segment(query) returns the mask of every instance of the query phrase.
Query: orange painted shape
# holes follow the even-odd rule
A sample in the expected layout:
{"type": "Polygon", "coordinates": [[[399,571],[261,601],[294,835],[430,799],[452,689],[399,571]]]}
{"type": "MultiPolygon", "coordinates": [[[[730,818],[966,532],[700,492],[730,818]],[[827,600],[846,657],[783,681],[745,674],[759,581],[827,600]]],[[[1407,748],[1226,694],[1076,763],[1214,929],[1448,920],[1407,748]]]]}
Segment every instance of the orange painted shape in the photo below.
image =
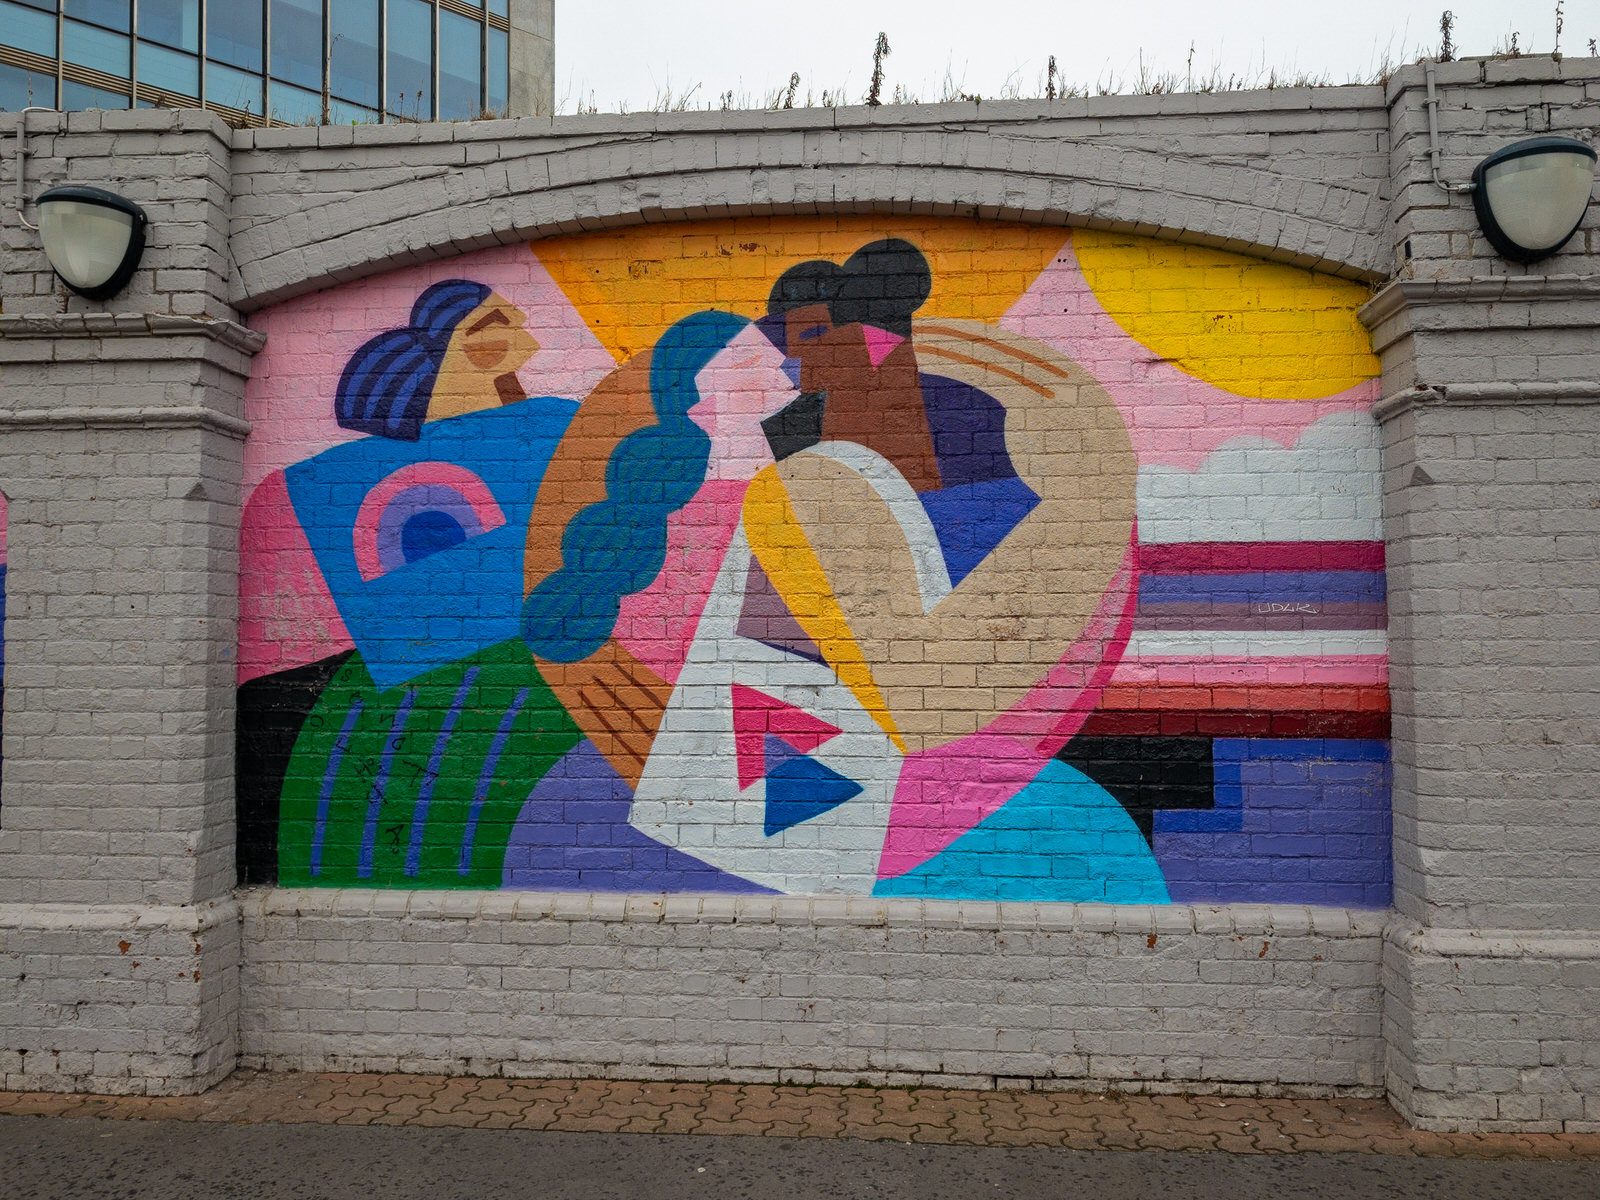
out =
{"type": "Polygon", "coordinates": [[[840,216],[778,216],[654,224],[534,241],[532,249],[595,334],[619,362],[651,347],[674,321],[702,309],[716,308],[754,318],[763,317],[772,284],[784,270],[802,261],[821,258],[840,263],[867,243],[886,237],[902,237],[922,250],[932,271],[933,292],[917,316],[998,320],[1029,288],[1062,246],[1066,234],[1058,228],[947,217],[840,216]]]}

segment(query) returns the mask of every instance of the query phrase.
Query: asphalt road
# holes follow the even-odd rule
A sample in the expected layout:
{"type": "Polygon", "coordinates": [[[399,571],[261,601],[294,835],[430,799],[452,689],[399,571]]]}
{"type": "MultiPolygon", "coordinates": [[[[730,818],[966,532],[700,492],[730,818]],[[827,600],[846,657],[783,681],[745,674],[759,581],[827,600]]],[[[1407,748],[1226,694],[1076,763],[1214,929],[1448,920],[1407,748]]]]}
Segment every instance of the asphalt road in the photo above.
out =
{"type": "Polygon", "coordinates": [[[0,1116],[0,1196],[3,1200],[300,1198],[382,1200],[633,1200],[703,1200],[712,1197],[806,1200],[861,1198],[980,1200],[989,1197],[1078,1200],[1177,1200],[1184,1197],[1274,1200],[1395,1197],[1532,1200],[1600,1196],[1600,1164],[1405,1158],[1370,1155],[1248,1156],[978,1148],[775,1138],[583,1134],[310,1125],[240,1125],[0,1116]]]}

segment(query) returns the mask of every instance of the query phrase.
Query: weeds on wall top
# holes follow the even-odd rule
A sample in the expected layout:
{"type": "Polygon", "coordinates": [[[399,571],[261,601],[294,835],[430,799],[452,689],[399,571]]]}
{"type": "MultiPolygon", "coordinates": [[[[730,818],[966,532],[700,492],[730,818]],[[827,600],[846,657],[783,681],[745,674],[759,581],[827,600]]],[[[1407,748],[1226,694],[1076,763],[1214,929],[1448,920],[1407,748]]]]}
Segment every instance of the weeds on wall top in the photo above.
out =
{"type": "MultiPolygon", "coordinates": [[[[708,97],[700,80],[683,89],[669,82],[636,112],[677,113],[696,111],[751,111],[841,107],[851,105],[909,104],[1039,99],[1048,101],[1095,96],[1195,94],[1385,83],[1399,66],[1429,57],[1445,63],[1461,57],[1456,13],[1449,9],[1441,11],[1437,46],[1419,45],[1397,55],[1392,44],[1384,48],[1369,71],[1344,77],[1265,64],[1227,71],[1217,62],[1197,68],[1195,43],[1191,43],[1182,73],[1160,69],[1140,51],[1135,75],[1107,71],[1092,82],[1067,80],[1052,53],[1044,68],[1033,81],[1025,78],[1021,67],[1012,71],[995,94],[986,95],[967,89],[965,78],[947,64],[940,86],[921,91],[889,78],[890,42],[886,31],[879,32],[872,45],[867,89],[858,93],[846,80],[837,86],[816,87],[795,70],[784,84],[764,93],[729,88],[708,97]]],[[[556,105],[556,115],[596,115],[606,112],[628,113],[629,105],[603,106],[594,90],[569,92],[556,105]]],[[[1537,53],[1524,47],[1522,30],[1510,29],[1497,36],[1485,58],[1520,58],[1537,53]]],[[[1565,0],[1556,0],[1552,10],[1554,35],[1549,55],[1559,61],[1565,25],[1565,0]]],[[[411,113],[401,112],[387,117],[392,124],[421,122],[419,91],[411,113]]],[[[501,119],[511,114],[504,110],[484,110],[471,120],[501,119]]],[[[255,117],[244,124],[295,124],[270,115],[267,122],[255,117]]],[[[1587,54],[1599,55],[1598,38],[1586,39],[1587,54]]],[[[298,122],[307,125],[329,125],[325,102],[323,119],[298,122]]]]}
{"type": "MultiPolygon", "coordinates": [[[[1026,80],[1022,68],[1015,69],[996,92],[986,96],[967,88],[965,78],[948,65],[939,87],[920,90],[889,78],[890,41],[886,32],[879,32],[872,47],[866,91],[852,90],[847,79],[838,86],[818,87],[794,71],[785,84],[766,92],[730,89],[719,92],[716,103],[696,103],[701,84],[677,90],[670,83],[638,112],[680,112],[696,110],[770,110],[851,105],[910,104],[964,101],[1041,99],[1049,101],[1087,96],[1192,94],[1385,83],[1399,66],[1428,57],[1450,62],[1461,56],[1456,15],[1449,9],[1441,11],[1437,46],[1420,45],[1396,52],[1393,43],[1383,49],[1369,71],[1344,77],[1263,63],[1240,70],[1225,70],[1220,63],[1197,67],[1192,43],[1182,72],[1161,69],[1139,52],[1137,72],[1131,75],[1107,71],[1093,81],[1067,81],[1052,53],[1036,79],[1026,80]]],[[[557,112],[591,115],[609,111],[628,112],[628,106],[603,107],[595,93],[580,88],[575,99],[571,92],[557,104],[557,112]]],[[[1510,29],[1496,36],[1486,58],[1517,58],[1536,53],[1525,47],[1522,30],[1510,29]]],[[[1557,0],[1552,9],[1554,34],[1549,55],[1559,59],[1565,24],[1565,0],[1557,0]]],[[[1596,55],[1598,38],[1589,37],[1586,44],[1590,55],[1596,55]]]]}

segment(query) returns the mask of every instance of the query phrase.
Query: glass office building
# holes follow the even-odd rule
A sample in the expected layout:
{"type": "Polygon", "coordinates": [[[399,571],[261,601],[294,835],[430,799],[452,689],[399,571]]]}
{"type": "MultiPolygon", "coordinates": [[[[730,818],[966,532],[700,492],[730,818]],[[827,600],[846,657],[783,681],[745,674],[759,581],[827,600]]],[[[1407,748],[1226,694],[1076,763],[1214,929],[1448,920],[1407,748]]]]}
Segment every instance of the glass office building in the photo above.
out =
{"type": "Polygon", "coordinates": [[[32,105],[62,109],[197,106],[213,109],[237,124],[449,120],[509,111],[510,0],[0,0],[0,111],[32,105]]]}

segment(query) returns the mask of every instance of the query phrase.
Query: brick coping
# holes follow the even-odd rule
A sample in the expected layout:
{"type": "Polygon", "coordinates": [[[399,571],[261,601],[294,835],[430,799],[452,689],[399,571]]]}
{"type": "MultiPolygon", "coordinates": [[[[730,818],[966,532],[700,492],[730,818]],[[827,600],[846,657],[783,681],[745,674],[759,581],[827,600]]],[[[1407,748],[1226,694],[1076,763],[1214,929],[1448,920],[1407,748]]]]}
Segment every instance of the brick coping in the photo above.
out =
{"type": "Polygon", "coordinates": [[[983,1091],[591,1080],[544,1080],[388,1074],[238,1072],[205,1094],[173,1098],[0,1091],[0,1114],[207,1122],[465,1127],[543,1131],[837,1138],[978,1146],[1037,1146],[1079,1150],[1152,1150],[1262,1154],[1341,1152],[1460,1158],[1600,1159],[1600,1134],[1434,1133],[1412,1129],[1381,1099],[1279,1099],[1103,1093],[983,1091]]]}

